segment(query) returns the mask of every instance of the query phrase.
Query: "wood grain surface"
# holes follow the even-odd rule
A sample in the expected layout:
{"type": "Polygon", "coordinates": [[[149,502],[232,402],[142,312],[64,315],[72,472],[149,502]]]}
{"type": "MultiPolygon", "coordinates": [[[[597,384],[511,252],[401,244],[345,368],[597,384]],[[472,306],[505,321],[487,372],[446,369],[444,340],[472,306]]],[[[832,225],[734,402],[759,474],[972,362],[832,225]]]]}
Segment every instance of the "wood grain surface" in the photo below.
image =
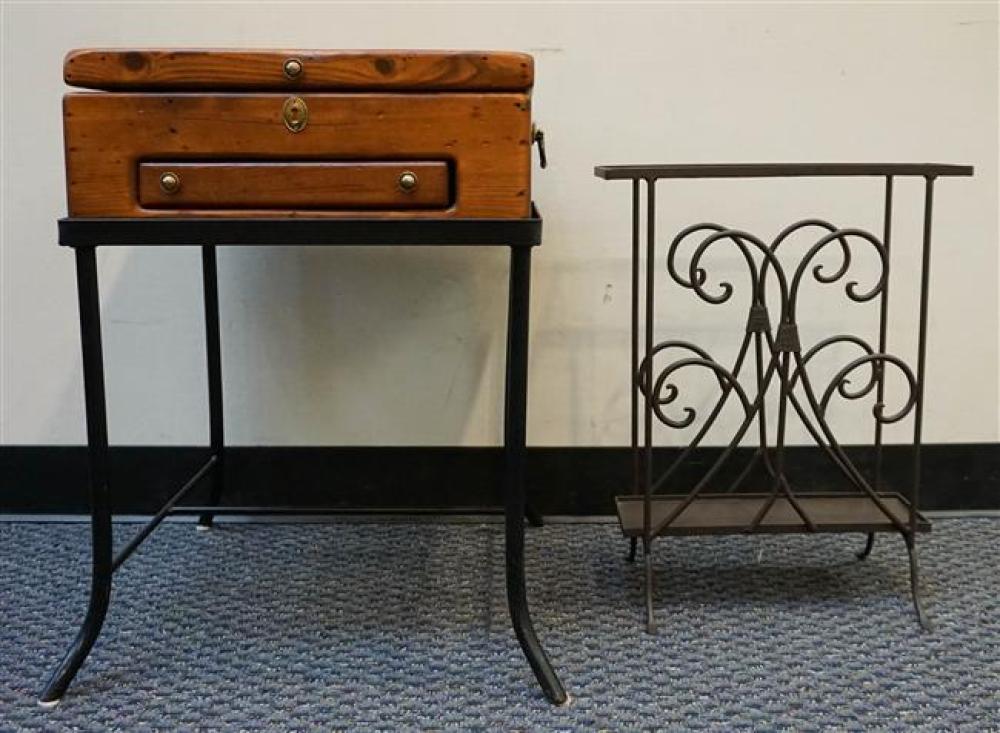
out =
{"type": "Polygon", "coordinates": [[[530,215],[531,125],[530,96],[525,93],[444,93],[414,94],[372,93],[300,94],[309,109],[309,123],[301,132],[293,133],[283,124],[282,109],[288,94],[145,94],[81,92],[64,96],[64,117],[69,215],[92,217],[173,216],[297,216],[350,216],[354,215],[503,218],[530,215]],[[158,208],[142,207],[139,198],[139,163],[154,162],[254,162],[447,161],[452,169],[453,204],[446,209],[327,210],[278,207],[253,209],[158,208]]]}
{"type": "Polygon", "coordinates": [[[64,62],[64,80],[71,86],[108,90],[336,90],[491,91],[526,91],[532,87],[534,74],[532,56],[523,53],[484,51],[399,51],[238,50],[180,49],[82,49],[69,52],[64,62]],[[301,74],[289,79],[283,66],[289,58],[301,61],[301,74]]]}

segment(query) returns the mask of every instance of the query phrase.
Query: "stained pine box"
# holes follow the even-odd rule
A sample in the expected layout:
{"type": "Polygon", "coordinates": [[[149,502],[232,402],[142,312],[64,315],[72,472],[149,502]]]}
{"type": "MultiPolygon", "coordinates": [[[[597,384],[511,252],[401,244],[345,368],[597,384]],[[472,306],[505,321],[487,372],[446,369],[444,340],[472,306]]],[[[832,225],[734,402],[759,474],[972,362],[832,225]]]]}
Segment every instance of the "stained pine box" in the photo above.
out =
{"type": "Polygon", "coordinates": [[[347,216],[521,218],[530,211],[533,57],[513,52],[178,50],[85,50],[72,51],[63,64],[66,83],[89,90],[69,93],[63,98],[69,213],[76,217],[245,216],[347,216]]]}

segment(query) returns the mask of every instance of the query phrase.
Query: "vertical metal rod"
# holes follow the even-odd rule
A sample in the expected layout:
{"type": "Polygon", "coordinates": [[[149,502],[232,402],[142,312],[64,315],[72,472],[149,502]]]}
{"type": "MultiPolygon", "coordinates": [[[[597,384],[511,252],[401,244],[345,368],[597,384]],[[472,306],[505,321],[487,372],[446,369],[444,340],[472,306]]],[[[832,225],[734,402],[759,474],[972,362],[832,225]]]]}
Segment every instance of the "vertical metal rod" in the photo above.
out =
{"type": "MultiPolygon", "coordinates": [[[[890,250],[892,224],[893,176],[885,177],[883,228],[882,242],[885,249],[887,271],[882,291],[879,298],[880,304],[878,353],[886,353],[887,345],[887,326],[891,255],[890,250]]],[[[883,453],[883,423],[876,418],[874,436],[874,475],[873,488],[877,493],[882,487],[883,453]]],[[[884,404],[885,376],[885,363],[878,363],[878,378],[875,404],[880,405],[884,404]]],[[[875,532],[869,532],[867,538],[865,548],[856,555],[863,560],[869,556],[874,546],[875,532]]]]}
{"type": "MultiPolygon", "coordinates": [[[[631,448],[633,468],[632,487],[631,494],[639,494],[641,490],[641,458],[638,445],[638,390],[639,348],[639,281],[640,201],[640,181],[636,178],[632,182],[632,240],[631,263],[631,319],[630,342],[631,353],[630,386],[631,403],[630,422],[631,448]]],[[[636,556],[637,538],[632,536],[630,543],[629,561],[634,562],[636,556]]]]}
{"type": "Polygon", "coordinates": [[[916,375],[917,387],[917,397],[915,407],[913,447],[914,458],[913,473],[913,486],[909,514],[909,532],[905,538],[909,555],[911,576],[911,589],[915,610],[922,627],[929,630],[930,624],[922,606],[916,542],[919,498],[920,500],[922,428],[926,366],[926,349],[932,225],[933,192],[934,176],[926,176],[923,230],[917,371],[916,375]]]}
{"type": "Polygon", "coordinates": [[[507,594],[509,610],[514,630],[524,654],[548,700],[557,705],[566,704],[568,697],[535,633],[528,609],[524,568],[524,539],[526,418],[531,247],[511,246],[505,399],[504,434],[505,541],[507,594]]]}
{"type": "MultiPolygon", "coordinates": [[[[221,363],[218,286],[216,250],[215,246],[202,246],[202,263],[206,344],[210,439],[211,451],[217,460],[210,479],[210,489],[209,506],[216,506],[220,503],[225,481],[223,393],[221,363]]],[[[209,529],[213,522],[213,513],[205,513],[200,517],[197,525],[199,529],[209,529]]]]}
{"type": "Polygon", "coordinates": [[[112,580],[112,514],[109,483],[108,440],[98,286],[95,247],[89,246],[75,249],[83,366],[90,491],[92,547],[91,591],[87,612],[77,636],[43,690],[38,703],[48,706],[58,703],[92,648],[102,628],[110,600],[112,580]]]}
{"type": "Polygon", "coordinates": [[[923,417],[926,364],[926,351],[932,222],[933,194],[934,177],[928,176],[926,180],[924,210],[919,321],[918,350],[916,380],[917,384],[913,441],[914,449],[913,486],[910,510],[910,533],[915,538],[917,526],[917,512],[920,494],[921,472],[922,423],[923,417]]]}
{"type": "Polygon", "coordinates": [[[655,624],[653,602],[654,595],[651,550],[653,538],[651,533],[652,515],[653,458],[652,435],[652,381],[653,367],[652,363],[654,319],[655,267],[655,178],[647,178],[647,236],[645,302],[645,358],[648,370],[647,393],[644,403],[644,449],[645,459],[643,529],[644,555],[646,570],[647,631],[655,634],[655,624]]]}
{"type": "MultiPolygon", "coordinates": [[[[892,216],[893,188],[893,176],[887,176],[885,180],[885,195],[883,233],[883,245],[885,249],[887,270],[884,284],[880,298],[880,313],[878,345],[878,353],[882,354],[886,353],[887,345],[887,324],[888,310],[890,247],[892,216]]],[[[874,487],[877,492],[881,489],[883,452],[882,447],[883,424],[876,418],[874,439],[875,449],[874,487]]],[[[879,366],[876,399],[876,404],[882,404],[884,400],[885,378],[885,366],[882,362],[879,366]]]]}

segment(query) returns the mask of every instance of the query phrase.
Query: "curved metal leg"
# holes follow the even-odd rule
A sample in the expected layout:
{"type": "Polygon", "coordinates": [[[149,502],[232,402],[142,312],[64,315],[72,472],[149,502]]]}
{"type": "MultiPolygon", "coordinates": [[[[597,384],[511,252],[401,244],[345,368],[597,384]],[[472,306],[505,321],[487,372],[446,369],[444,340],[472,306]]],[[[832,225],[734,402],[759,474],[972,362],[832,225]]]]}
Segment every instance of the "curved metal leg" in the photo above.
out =
{"type": "Polygon", "coordinates": [[[547,699],[554,704],[561,705],[565,704],[570,700],[550,663],[534,629],[527,603],[524,569],[524,527],[522,514],[511,511],[511,497],[508,496],[506,519],[506,559],[507,596],[510,615],[514,631],[524,654],[547,699]]]}
{"type": "Polygon", "coordinates": [[[90,652],[101,631],[110,602],[111,582],[111,527],[110,516],[106,521],[95,514],[92,519],[93,547],[93,559],[91,595],[86,615],[77,636],[46,684],[38,700],[39,704],[46,707],[57,705],[90,652]],[[106,535],[108,540],[102,539],[106,535]]]}
{"type": "Polygon", "coordinates": [[[635,562],[637,552],[638,538],[632,537],[630,540],[630,547],[627,559],[628,562],[633,563],[635,562]]]}
{"type": "MultiPolygon", "coordinates": [[[[224,449],[223,397],[222,386],[220,334],[216,252],[214,246],[202,246],[202,259],[208,388],[210,440],[212,453],[217,459],[210,477],[210,495],[208,505],[213,507],[219,504],[224,487],[225,474],[224,449]]],[[[212,513],[207,512],[198,519],[197,530],[207,530],[212,527],[214,517],[212,513]]]]}
{"type": "Polygon", "coordinates": [[[92,546],[92,576],[89,606],[77,636],[40,695],[39,703],[47,707],[57,704],[87,657],[101,631],[109,604],[112,581],[112,534],[111,511],[108,477],[108,445],[96,262],[94,247],[77,248],[76,257],[88,443],[92,546]]]}
{"type": "Polygon", "coordinates": [[[651,543],[648,539],[644,538],[643,543],[645,570],[645,592],[647,623],[647,633],[656,634],[656,627],[653,598],[654,594],[654,582],[651,547],[651,543]]]}
{"type": "Polygon", "coordinates": [[[865,560],[872,552],[875,542],[875,533],[870,531],[867,535],[866,544],[863,550],[857,553],[856,556],[858,560],[865,560]]]}
{"type": "Polygon", "coordinates": [[[914,607],[920,624],[925,631],[929,631],[933,630],[932,624],[923,607],[921,595],[918,558],[916,545],[913,536],[906,536],[905,539],[909,557],[911,589],[914,607]]]}
{"type": "Polygon", "coordinates": [[[513,628],[524,654],[548,701],[558,705],[568,704],[569,698],[551,665],[534,630],[527,603],[524,567],[525,505],[524,474],[525,463],[529,293],[530,289],[530,247],[511,247],[511,258],[505,399],[504,450],[505,460],[505,528],[507,599],[513,628]]]}

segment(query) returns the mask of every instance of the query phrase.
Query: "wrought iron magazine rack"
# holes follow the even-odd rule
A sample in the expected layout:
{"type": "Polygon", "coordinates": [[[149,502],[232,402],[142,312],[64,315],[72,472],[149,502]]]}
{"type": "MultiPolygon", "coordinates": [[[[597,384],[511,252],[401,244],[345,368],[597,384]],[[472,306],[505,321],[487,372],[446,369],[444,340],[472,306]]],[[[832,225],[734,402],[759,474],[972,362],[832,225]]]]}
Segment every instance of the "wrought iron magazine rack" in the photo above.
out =
{"type": "Polygon", "coordinates": [[[936,177],[973,175],[972,167],[932,164],[723,164],[715,165],[620,165],[595,167],[595,176],[608,180],[627,180],[632,182],[631,389],[631,444],[634,467],[632,493],[616,499],[620,526],[630,541],[629,560],[634,560],[639,539],[643,544],[647,630],[655,633],[652,543],[657,537],[706,534],[856,532],[868,535],[860,560],[871,552],[876,532],[899,532],[908,551],[913,604],[922,627],[930,628],[921,598],[916,539],[932,527],[919,508],[933,194],[936,177]],[[671,281],[711,306],[730,302],[738,287],[711,273],[703,261],[708,250],[730,246],[749,276],[747,321],[737,355],[731,364],[723,364],[695,342],[673,339],[654,343],[654,308],[658,254],[656,246],[656,181],[663,179],[861,176],[884,178],[884,211],[881,238],[861,228],[842,228],[813,217],[790,224],[769,242],[751,233],[708,221],[688,226],[672,237],[666,251],[666,272],[671,281]],[[925,179],[916,370],[888,350],[887,329],[894,178],[907,176],[925,179]],[[800,338],[799,292],[808,276],[824,286],[846,282],[842,289],[850,302],[878,304],[878,341],[875,347],[856,334],[836,334],[805,345],[800,338]],[[850,488],[841,492],[803,492],[793,486],[786,468],[785,444],[789,413],[793,412],[850,488]],[[857,401],[874,395],[874,468],[869,479],[850,459],[831,428],[826,414],[834,397],[857,401]],[[685,495],[663,493],[693,450],[700,445],[732,397],[743,415],[729,443],[685,495]],[[884,490],[882,463],[883,426],[912,418],[913,466],[909,496],[884,490]],[[670,413],[682,394],[675,381],[681,370],[706,369],[719,389],[703,419],[692,406],[670,413]],[[653,418],[671,429],[693,428],[694,436],[661,475],[653,475],[653,418]],[[751,458],[725,489],[708,490],[756,422],[758,442],[751,458]],[[850,348],[856,353],[822,388],[812,380],[810,363],[819,353],[836,353],[831,347],[850,348]],[[855,247],[870,247],[879,262],[877,280],[868,287],[847,278],[855,247]],[[902,405],[886,406],[886,375],[889,369],[899,371],[907,393],[902,405]],[[783,244],[798,233],[815,233],[804,253],[790,264],[783,244]],[[740,491],[757,465],[765,471],[766,491],[752,493],[740,491]],[[645,182],[645,279],[641,284],[641,183],[645,182]],[[767,399],[776,392],[777,422],[772,436],[766,414],[767,399]],[[818,263],[818,255],[828,249],[838,252],[835,266],[818,263]],[[644,309],[640,315],[640,291],[644,292],[644,309]]]}

